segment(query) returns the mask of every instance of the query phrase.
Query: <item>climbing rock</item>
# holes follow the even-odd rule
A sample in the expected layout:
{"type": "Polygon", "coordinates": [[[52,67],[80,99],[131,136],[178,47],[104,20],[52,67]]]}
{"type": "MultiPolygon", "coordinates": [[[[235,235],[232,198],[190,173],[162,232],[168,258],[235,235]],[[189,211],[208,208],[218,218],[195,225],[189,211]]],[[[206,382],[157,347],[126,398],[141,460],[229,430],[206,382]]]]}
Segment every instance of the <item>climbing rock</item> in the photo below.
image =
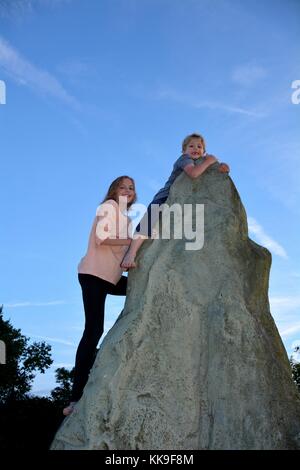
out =
{"type": "MultiPolygon", "coordinates": [[[[102,343],[83,395],[74,413],[65,419],[52,444],[52,449],[178,449],[300,449],[300,397],[292,378],[288,358],[269,308],[268,287],[271,258],[270,252],[248,238],[246,214],[237,191],[229,176],[219,173],[215,165],[196,180],[191,180],[183,173],[172,186],[167,204],[204,204],[204,246],[198,250],[186,250],[186,239],[170,239],[149,240],[144,243],[137,257],[138,267],[129,273],[128,293],[124,310],[102,343]]],[[[196,223],[195,212],[189,216],[196,223]]]]}

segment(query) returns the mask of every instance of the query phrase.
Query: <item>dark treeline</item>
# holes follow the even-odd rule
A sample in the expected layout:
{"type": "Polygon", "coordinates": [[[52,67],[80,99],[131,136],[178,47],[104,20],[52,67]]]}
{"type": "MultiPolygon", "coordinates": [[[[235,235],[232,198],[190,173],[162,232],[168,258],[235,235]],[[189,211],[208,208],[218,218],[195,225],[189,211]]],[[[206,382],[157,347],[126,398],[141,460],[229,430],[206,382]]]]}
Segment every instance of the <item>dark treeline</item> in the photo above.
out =
{"type": "Polygon", "coordinates": [[[32,384],[37,372],[44,373],[53,363],[51,356],[51,346],[43,342],[30,343],[30,338],[23,335],[19,329],[15,329],[9,320],[3,320],[3,307],[0,307],[0,337],[1,345],[0,368],[0,449],[47,450],[52,442],[54,435],[64,418],[62,410],[69,400],[73,377],[73,370],[70,371],[64,368],[59,368],[55,371],[57,387],[52,390],[49,397],[34,396],[31,392],[32,384]]]}

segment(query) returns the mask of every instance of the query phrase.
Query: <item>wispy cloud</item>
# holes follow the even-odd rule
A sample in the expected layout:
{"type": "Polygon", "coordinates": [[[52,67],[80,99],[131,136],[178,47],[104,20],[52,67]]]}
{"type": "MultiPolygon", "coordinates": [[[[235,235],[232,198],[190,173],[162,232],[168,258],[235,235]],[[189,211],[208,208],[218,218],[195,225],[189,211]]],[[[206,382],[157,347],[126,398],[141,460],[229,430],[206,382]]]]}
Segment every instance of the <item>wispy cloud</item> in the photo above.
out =
{"type": "Polygon", "coordinates": [[[0,71],[1,69],[18,84],[27,87],[48,97],[52,97],[77,110],[81,108],[80,104],[74,97],[70,95],[56,77],[49,73],[37,67],[19,53],[17,49],[16,49],[0,36],[0,71]]]}
{"type": "Polygon", "coordinates": [[[0,16],[4,17],[13,18],[19,18],[26,14],[34,11],[35,7],[42,6],[48,6],[53,7],[65,3],[69,3],[73,0],[0,0],[0,16]]]}
{"type": "Polygon", "coordinates": [[[296,272],[292,272],[288,275],[290,275],[290,277],[295,278],[300,278],[300,273],[295,271],[296,272]]]}
{"type": "Polygon", "coordinates": [[[275,296],[270,298],[270,301],[273,307],[281,310],[281,312],[290,310],[300,308],[300,295],[295,295],[297,296],[275,296]]]}
{"type": "Polygon", "coordinates": [[[83,324],[81,325],[70,325],[70,330],[77,331],[78,331],[82,332],[83,330],[83,324]]]}
{"type": "MultiPolygon", "coordinates": [[[[273,138],[277,131],[276,124],[272,130],[273,132],[264,138],[263,135],[258,138],[253,148],[257,150],[263,157],[259,165],[259,171],[256,173],[261,186],[269,192],[275,200],[279,201],[280,205],[286,207],[293,212],[297,214],[299,220],[300,207],[299,203],[300,195],[300,187],[299,183],[300,177],[300,145],[299,136],[293,135],[295,131],[291,131],[292,138],[289,131],[285,130],[277,143],[273,138]]],[[[293,119],[290,120],[292,127],[293,119]]],[[[297,106],[300,110],[300,105],[297,106]]]]}
{"type": "Polygon", "coordinates": [[[205,108],[207,109],[224,111],[229,113],[238,114],[259,118],[264,117],[266,113],[263,113],[254,109],[248,109],[235,105],[223,103],[220,101],[216,101],[212,99],[208,100],[203,99],[199,98],[183,93],[181,93],[171,89],[162,89],[151,94],[154,99],[168,100],[176,102],[197,109],[205,108]]]}
{"type": "Polygon", "coordinates": [[[71,58],[73,59],[68,59],[61,63],[57,66],[57,70],[61,76],[65,77],[73,83],[77,84],[81,81],[84,86],[86,86],[87,81],[91,82],[92,78],[96,83],[97,75],[97,71],[95,67],[94,60],[91,58],[71,58]]]}
{"type": "Polygon", "coordinates": [[[34,302],[30,301],[11,303],[6,303],[4,304],[5,308],[13,308],[32,307],[39,307],[50,306],[66,304],[67,302],[63,300],[55,300],[57,301],[39,302],[34,302]]]}
{"type": "Polygon", "coordinates": [[[23,333],[27,336],[31,338],[34,338],[41,339],[47,342],[51,342],[65,345],[75,347],[78,346],[72,342],[61,339],[62,338],[49,337],[41,335],[36,335],[28,333],[23,333]]]}
{"type": "Polygon", "coordinates": [[[281,331],[281,333],[282,337],[287,337],[292,335],[298,332],[300,332],[300,323],[293,325],[292,326],[285,329],[281,331]]]}
{"type": "Polygon", "coordinates": [[[250,86],[255,85],[259,81],[267,76],[268,74],[267,70],[263,67],[251,64],[246,64],[235,67],[232,73],[232,79],[234,82],[244,86],[250,86]]]}
{"type": "Polygon", "coordinates": [[[274,254],[283,258],[288,258],[287,254],[285,250],[279,243],[274,240],[266,233],[261,225],[252,217],[248,217],[248,225],[250,234],[253,235],[256,240],[271,251],[274,254]]]}
{"type": "Polygon", "coordinates": [[[281,336],[285,338],[291,336],[300,331],[299,311],[300,307],[300,295],[288,295],[286,296],[270,296],[270,303],[271,311],[275,319],[279,329],[281,336]]]}
{"type": "Polygon", "coordinates": [[[68,368],[72,368],[74,367],[74,363],[70,363],[62,362],[60,363],[54,363],[49,367],[52,368],[62,368],[60,367],[68,368]]]}

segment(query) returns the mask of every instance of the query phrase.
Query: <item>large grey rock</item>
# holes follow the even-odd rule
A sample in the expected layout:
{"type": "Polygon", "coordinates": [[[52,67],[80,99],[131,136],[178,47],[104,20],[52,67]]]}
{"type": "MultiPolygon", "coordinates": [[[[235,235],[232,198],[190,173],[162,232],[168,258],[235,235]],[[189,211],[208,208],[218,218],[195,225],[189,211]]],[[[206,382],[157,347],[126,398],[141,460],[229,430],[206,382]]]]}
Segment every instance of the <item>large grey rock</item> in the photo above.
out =
{"type": "Polygon", "coordinates": [[[124,311],[103,341],[82,398],[74,414],[65,419],[52,444],[52,449],[291,449],[300,448],[300,398],[292,379],[288,358],[269,308],[268,285],[271,257],[269,251],[248,239],[246,215],[238,194],[230,178],[212,168],[194,182],[183,173],[172,187],[168,203],[205,203],[205,246],[199,251],[185,251],[185,240],[157,240],[145,242],[138,256],[139,267],[129,273],[128,294],[124,311]]]}

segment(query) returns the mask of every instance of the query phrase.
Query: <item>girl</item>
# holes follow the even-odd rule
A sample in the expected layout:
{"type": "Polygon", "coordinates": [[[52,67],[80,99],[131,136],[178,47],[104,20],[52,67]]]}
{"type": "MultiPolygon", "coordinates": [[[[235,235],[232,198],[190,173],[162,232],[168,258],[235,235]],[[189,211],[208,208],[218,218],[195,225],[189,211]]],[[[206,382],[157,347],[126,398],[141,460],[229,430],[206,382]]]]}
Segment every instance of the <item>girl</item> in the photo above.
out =
{"type": "Polygon", "coordinates": [[[76,402],[80,399],[96,354],[96,347],[103,332],[104,316],[104,307],[107,294],[118,295],[126,295],[127,277],[122,275],[123,269],[119,266],[132,239],[128,237],[129,217],[122,212],[122,208],[127,209],[136,201],[135,181],[127,176],[121,176],[112,182],[102,204],[98,207],[96,216],[93,223],[89,239],[87,253],[81,260],[78,267],[78,278],[81,286],[85,315],[85,329],[77,350],[75,364],[74,379],[70,404],[62,410],[65,417],[73,412],[76,402]]]}

